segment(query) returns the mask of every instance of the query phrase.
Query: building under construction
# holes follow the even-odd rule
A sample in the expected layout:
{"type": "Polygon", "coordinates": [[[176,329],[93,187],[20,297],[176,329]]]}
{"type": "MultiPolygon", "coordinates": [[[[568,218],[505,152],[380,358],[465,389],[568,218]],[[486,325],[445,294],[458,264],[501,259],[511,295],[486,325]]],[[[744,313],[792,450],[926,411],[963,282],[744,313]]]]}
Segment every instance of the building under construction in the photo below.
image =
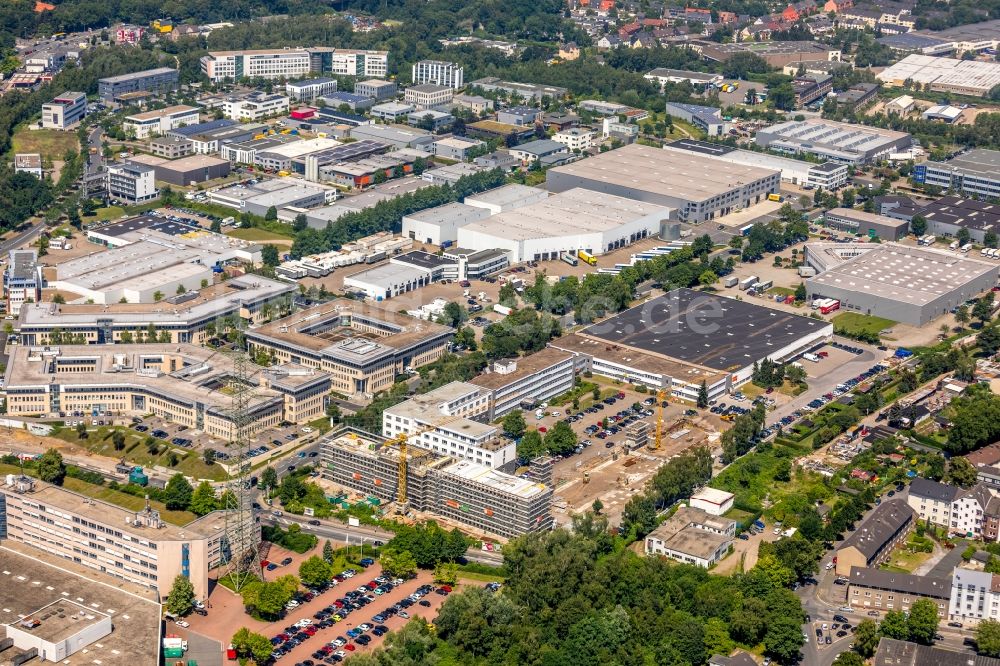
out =
{"type": "MultiPolygon", "coordinates": [[[[553,492],[551,487],[534,479],[526,479],[500,472],[480,464],[437,454],[410,444],[406,467],[406,497],[412,510],[438,516],[483,533],[512,538],[528,532],[550,530],[553,524],[551,509],[553,492]]],[[[341,430],[326,437],[321,444],[322,473],[325,478],[346,488],[387,501],[396,501],[399,491],[400,455],[398,447],[385,438],[356,430],[341,430]]]]}

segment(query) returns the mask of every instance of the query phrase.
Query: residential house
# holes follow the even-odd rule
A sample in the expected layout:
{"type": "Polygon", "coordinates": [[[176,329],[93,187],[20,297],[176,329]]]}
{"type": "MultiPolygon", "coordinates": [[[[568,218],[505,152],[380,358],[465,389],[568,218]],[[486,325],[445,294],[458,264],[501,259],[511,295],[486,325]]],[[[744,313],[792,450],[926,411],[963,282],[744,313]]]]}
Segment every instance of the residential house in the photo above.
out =
{"type": "Polygon", "coordinates": [[[577,60],[580,56],[580,47],[574,42],[569,42],[564,44],[560,44],[558,52],[558,57],[563,60],[568,61],[577,60]]]}
{"type": "Polygon", "coordinates": [[[933,524],[946,527],[950,526],[952,503],[962,494],[962,488],[922,478],[915,478],[910,485],[907,500],[908,505],[914,510],[921,521],[928,521],[933,524]]]}
{"type": "Polygon", "coordinates": [[[617,35],[613,34],[608,34],[601,37],[597,42],[598,49],[607,50],[617,48],[623,45],[624,41],[617,35]]]}
{"type": "Polygon", "coordinates": [[[837,558],[836,573],[842,576],[849,575],[852,567],[874,567],[886,560],[895,546],[904,540],[914,524],[915,512],[903,501],[899,499],[881,503],[862,524],[843,541],[836,553],[837,558]]]}
{"type": "Polygon", "coordinates": [[[949,613],[949,604],[952,592],[952,579],[903,573],[873,568],[859,567],[852,567],[848,589],[847,602],[859,612],[873,610],[884,612],[892,610],[908,612],[914,602],[923,599],[930,600],[938,609],[939,618],[945,619],[949,613]]]}

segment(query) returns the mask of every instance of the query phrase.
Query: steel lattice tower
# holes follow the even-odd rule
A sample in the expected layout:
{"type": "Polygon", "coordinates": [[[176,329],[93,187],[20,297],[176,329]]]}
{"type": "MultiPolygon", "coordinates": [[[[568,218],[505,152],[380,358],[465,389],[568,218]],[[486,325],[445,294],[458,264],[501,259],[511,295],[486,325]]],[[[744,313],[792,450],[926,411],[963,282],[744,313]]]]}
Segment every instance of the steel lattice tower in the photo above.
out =
{"type": "Polygon", "coordinates": [[[260,533],[254,516],[249,457],[250,404],[255,394],[251,381],[254,365],[246,352],[238,350],[229,355],[233,363],[233,371],[229,388],[232,394],[229,416],[233,424],[234,436],[231,449],[237,458],[235,472],[231,466],[227,488],[228,492],[224,493],[225,531],[228,542],[228,552],[222,551],[225,562],[224,575],[229,575],[234,589],[238,592],[250,581],[258,579],[261,573],[260,552],[260,533]]]}

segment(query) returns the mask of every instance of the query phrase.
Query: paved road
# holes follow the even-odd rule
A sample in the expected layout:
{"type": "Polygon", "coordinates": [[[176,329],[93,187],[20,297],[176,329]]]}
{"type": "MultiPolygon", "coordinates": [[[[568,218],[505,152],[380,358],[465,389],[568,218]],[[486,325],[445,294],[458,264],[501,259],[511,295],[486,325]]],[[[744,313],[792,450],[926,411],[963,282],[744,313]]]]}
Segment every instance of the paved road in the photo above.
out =
{"type": "Polygon", "coordinates": [[[31,242],[44,230],[45,226],[42,222],[32,226],[24,231],[19,233],[7,240],[0,242],[0,254],[6,256],[12,250],[20,247],[31,242]]]}

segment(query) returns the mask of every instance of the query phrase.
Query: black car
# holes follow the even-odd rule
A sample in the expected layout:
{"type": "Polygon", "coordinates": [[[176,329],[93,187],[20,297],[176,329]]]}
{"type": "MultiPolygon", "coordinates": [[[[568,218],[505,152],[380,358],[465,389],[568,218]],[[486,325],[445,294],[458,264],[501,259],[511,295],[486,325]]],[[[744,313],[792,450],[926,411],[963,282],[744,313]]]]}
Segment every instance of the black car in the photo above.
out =
{"type": "Polygon", "coordinates": [[[321,525],[320,521],[316,519],[313,519],[308,521],[309,526],[310,525],[317,526],[321,525]]]}
{"type": "Polygon", "coordinates": [[[371,641],[370,637],[366,635],[360,635],[354,639],[354,642],[360,645],[364,646],[368,645],[371,641]]]}
{"type": "Polygon", "coordinates": [[[281,562],[281,566],[286,566],[292,563],[292,561],[293,561],[291,557],[285,557],[281,562]]]}
{"type": "Polygon", "coordinates": [[[845,616],[837,614],[839,615],[833,615],[833,619],[835,622],[844,623],[848,622],[848,620],[845,616]]]}
{"type": "Polygon", "coordinates": [[[417,603],[421,606],[426,607],[431,607],[431,603],[427,600],[426,599],[422,599],[417,603]]]}

